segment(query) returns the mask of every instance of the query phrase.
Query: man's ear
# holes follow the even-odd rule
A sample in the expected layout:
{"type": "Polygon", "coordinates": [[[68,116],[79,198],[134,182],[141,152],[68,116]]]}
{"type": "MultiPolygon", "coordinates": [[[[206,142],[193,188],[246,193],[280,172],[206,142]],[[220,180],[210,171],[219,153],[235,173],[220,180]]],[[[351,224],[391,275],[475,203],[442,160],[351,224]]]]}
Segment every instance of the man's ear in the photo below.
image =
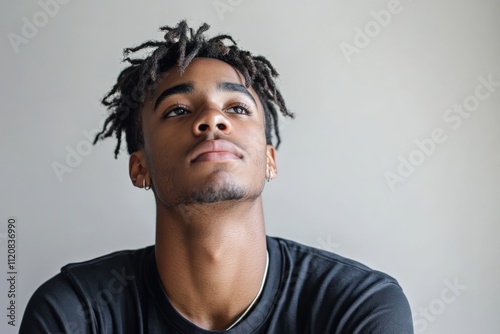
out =
{"type": "Polygon", "coordinates": [[[151,185],[151,181],[149,173],[147,166],[147,162],[144,151],[141,149],[135,152],[130,155],[129,162],[129,175],[132,182],[136,187],[141,188],[145,188],[143,187],[149,188],[151,185]]]}
{"type": "Polygon", "coordinates": [[[275,176],[276,178],[278,173],[277,170],[277,166],[275,156],[275,148],[271,145],[267,145],[266,152],[267,159],[266,168],[266,178],[270,180],[275,178],[275,176]]]}

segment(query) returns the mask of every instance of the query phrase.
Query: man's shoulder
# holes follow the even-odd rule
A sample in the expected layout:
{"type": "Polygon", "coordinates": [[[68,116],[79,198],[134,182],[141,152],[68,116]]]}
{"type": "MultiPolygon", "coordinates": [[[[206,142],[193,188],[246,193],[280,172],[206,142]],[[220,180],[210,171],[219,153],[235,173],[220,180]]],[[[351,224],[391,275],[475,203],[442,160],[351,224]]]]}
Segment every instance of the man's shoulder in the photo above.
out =
{"type": "Polygon", "coordinates": [[[268,237],[280,245],[281,250],[283,251],[295,261],[302,263],[314,263],[317,265],[321,265],[325,266],[325,269],[330,269],[336,267],[342,267],[343,270],[347,270],[354,273],[357,272],[362,275],[365,274],[370,274],[383,276],[391,280],[395,279],[382,272],[375,270],[368,266],[362,263],[357,261],[326,250],[307,245],[288,239],[276,237],[268,237]]]}
{"type": "Polygon", "coordinates": [[[274,248],[281,252],[282,262],[282,282],[284,298],[283,307],[283,313],[291,309],[289,301],[302,301],[297,307],[303,316],[309,312],[311,323],[318,325],[313,332],[329,332],[335,327],[337,332],[348,333],[412,333],[412,326],[411,313],[408,302],[397,280],[386,273],[373,269],[359,262],[322,249],[316,248],[286,239],[273,237],[268,241],[280,246],[274,248]],[[368,323],[365,319],[372,319],[368,323]]]}
{"type": "Polygon", "coordinates": [[[141,275],[144,265],[145,260],[150,254],[154,252],[154,246],[150,246],[139,249],[129,250],[123,250],[117,251],[88,260],[80,262],[70,263],[62,267],[59,275],[70,281],[71,284],[77,286],[82,290],[91,289],[100,289],[105,288],[113,282],[117,280],[123,283],[126,280],[133,281],[137,275],[141,275]]]}
{"type": "Polygon", "coordinates": [[[338,293],[342,293],[348,290],[351,296],[356,292],[363,293],[369,290],[374,291],[388,286],[392,286],[397,289],[401,289],[397,280],[388,274],[378,270],[373,269],[362,263],[326,250],[320,249],[283,238],[271,237],[277,243],[282,254],[283,263],[282,267],[286,275],[291,275],[293,280],[304,284],[303,288],[307,290],[308,287],[314,289],[320,287],[330,287],[328,290],[338,293]]]}
{"type": "Polygon", "coordinates": [[[130,250],[124,250],[116,251],[87,260],[79,262],[74,262],[67,264],[61,268],[61,272],[76,272],[87,273],[91,271],[97,272],[102,270],[105,271],[110,267],[123,266],[134,266],[143,261],[145,257],[154,252],[154,246],[152,245],[143,248],[130,250]]]}
{"type": "Polygon", "coordinates": [[[20,333],[40,333],[39,328],[50,328],[57,332],[66,332],[73,328],[78,328],[88,332],[97,327],[97,322],[110,318],[108,313],[112,310],[125,310],[139,304],[138,296],[143,287],[140,282],[143,278],[144,264],[147,257],[154,252],[154,245],[140,249],[118,251],[82,262],[66,264],[60,272],[40,286],[32,296],[27,306],[23,320],[20,333]]]}

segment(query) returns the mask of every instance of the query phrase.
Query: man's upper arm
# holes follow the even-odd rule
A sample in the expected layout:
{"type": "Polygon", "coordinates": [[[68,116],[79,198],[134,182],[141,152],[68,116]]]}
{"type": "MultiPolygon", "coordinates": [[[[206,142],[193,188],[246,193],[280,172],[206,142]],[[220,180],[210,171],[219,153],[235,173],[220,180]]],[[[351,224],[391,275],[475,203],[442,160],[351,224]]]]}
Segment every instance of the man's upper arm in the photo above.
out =
{"type": "Polygon", "coordinates": [[[70,283],[64,273],[60,273],[48,281],[38,288],[31,298],[24,313],[19,333],[22,334],[86,333],[93,333],[93,321],[92,316],[89,312],[90,309],[82,297],[70,283]]]}
{"type": "Polygon", "coordinates": [[[385,283],[371,293],[360,304],[353,314],[352,327],[347,330],[352,333],[413,334],[413,327],[411,311],[408,301],[400,286],[395,283],[385,283]]]}

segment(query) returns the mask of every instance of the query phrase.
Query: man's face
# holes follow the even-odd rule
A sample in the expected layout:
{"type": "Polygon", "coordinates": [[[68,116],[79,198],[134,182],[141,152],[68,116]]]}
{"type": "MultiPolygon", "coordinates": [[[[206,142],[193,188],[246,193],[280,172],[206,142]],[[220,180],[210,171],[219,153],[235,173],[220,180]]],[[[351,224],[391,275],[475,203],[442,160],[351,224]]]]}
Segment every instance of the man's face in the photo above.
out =
{"type": "Polygon", "coordinates": [[[192,61],[183,74],[179,75],[176,67],[165,72],[159,80],[151,99],[146,102],[141,112],[144,141],[143,157],[157,198],[166,206],[196,203],[210,203],[231,200],[252,199],[260,196],[268,168],[275,169],[274,160],[274,149],[266,144],[264,111],[261,103],[253,88],[247,89],[242,75],[225,62],[208,58],[197,58],[192,61]]]}

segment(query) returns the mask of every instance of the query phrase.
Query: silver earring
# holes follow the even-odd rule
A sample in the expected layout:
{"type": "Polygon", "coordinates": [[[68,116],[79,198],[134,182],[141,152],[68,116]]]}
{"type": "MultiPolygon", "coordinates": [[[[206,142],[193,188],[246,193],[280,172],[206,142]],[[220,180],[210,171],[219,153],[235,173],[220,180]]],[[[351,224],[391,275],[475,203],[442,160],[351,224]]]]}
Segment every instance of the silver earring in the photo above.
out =
{"type": "Polygon", "coordinates": [[[267,182],[270,182],[272,180],[273,174],[273,173],[271,169],[269,169],[268,172],[268,177],[266,178],[267,182]]]}
{"type": "Polygon", "coordinates": [[[146,191],[150,189],[151,187],[152,186],[148,186],[146,185],[146,181],[144,178],[143,180],[143,187],[146,191]]]}

